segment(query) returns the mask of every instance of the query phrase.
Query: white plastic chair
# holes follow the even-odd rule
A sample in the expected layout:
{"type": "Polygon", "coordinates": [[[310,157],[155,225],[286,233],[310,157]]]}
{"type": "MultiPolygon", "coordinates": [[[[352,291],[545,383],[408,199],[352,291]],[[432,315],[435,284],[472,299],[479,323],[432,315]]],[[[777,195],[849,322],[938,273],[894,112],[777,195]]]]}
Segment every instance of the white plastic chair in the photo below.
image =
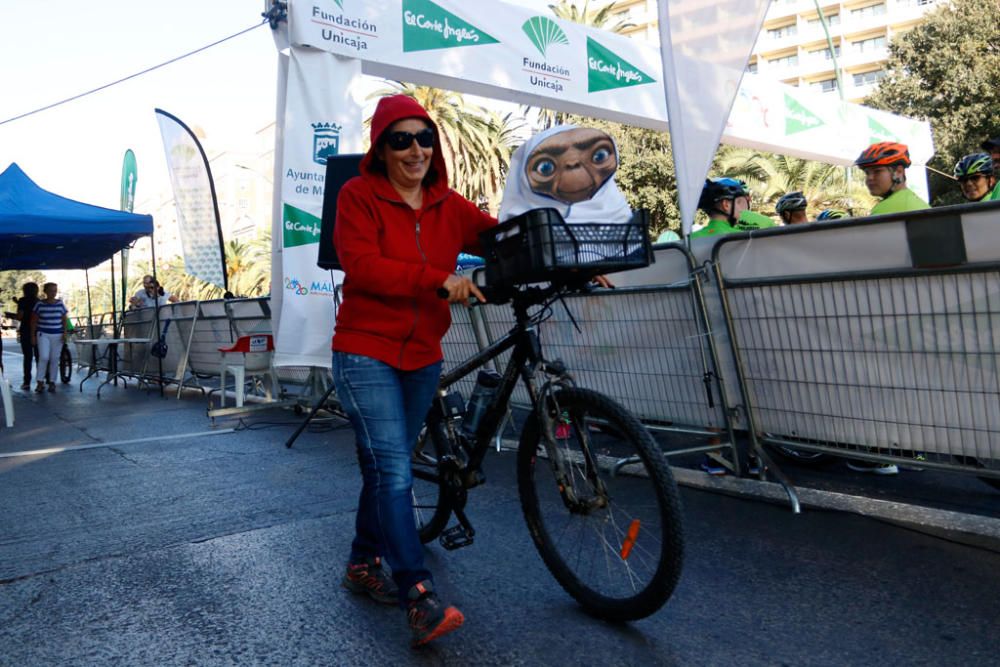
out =
{"type": "Polygon", "coordinates": [[[272,389],[274,395],[278,395],[280,391],[277,372],[273,364],[273,354],[274,346],[272,334],[253,334],[239,337],[230,348],[218,348],[221,354],[220,391],[220,406],[225,408],[226,396],[226,373],[233,375],[235,385],[236,407],[243,407],[245,398],[245,384],[247,376],[261,378],[264,385],[267,399],[272,400],[272,389]]]}
{"type": "Polygon", "coordinates": [[[2,371],[0,371],[0,396],[4,409],[5,423],[8,428],[12,428],[14,424],[14,411],[10,386],[4,376],[2,371]]]}

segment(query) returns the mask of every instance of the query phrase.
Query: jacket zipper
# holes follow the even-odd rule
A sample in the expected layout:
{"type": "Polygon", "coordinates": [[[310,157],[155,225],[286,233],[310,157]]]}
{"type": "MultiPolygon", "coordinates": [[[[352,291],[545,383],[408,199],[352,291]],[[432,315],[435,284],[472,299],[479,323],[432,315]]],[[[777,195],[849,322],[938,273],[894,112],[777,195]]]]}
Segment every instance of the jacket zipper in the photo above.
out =
{"type": "MultiPolygon", "coordinates": [[[[418,301],[415,297],[411,302],[413,311],[413,323],[410,330],[400,346],[399,367],[403,368],[403,362],[405,347],[415,332],[419,315],[419,306],[418,301]]],[[[422,248],[420,241],[420,214],[417,214],[415,226],[415,235],[416,245],[424,264],[427,264],[427,258],[422,248]]]]}

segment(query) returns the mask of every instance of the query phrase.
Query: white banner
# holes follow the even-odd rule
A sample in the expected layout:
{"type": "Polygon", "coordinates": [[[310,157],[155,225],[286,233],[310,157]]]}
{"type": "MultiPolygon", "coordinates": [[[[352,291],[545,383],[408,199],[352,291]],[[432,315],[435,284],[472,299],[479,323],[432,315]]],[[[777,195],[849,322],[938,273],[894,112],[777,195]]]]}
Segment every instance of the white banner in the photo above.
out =
{"type": "Polygon", "coordinates": [[[497,2],[484,3],[449,0],[302,0],[289,3],[290,38],[293,45],[308,46],[365,61],[363,73],[511,101],[605,118],[656,129],[665,129],[666,109],[663,97],[658,50],[646,43],[560,19],[524,7],[497,2]]]}
{"type": "Polygon", "coordinates": [[[215,192],[207,157],[192,131],[176,117],[160,109],[155,109],[163,140],[168,170],[172,185],[186,272],[198,278],[221,288],[227,289],[223,241],[215,192]]]}
{"type": "Polygon", "coordinates": [[[834,97],[742,74],[768,7],[768,0],[659,0],[662,52],[656,46],[497,0],[488,4],[442,0],[292,0],[288,9],[291,45],[306,46],[360,60],[365,74],[614,120],[636,126],[666,131],[669,105],[675,118],[671,128],[683,220],[690,226],[702,184],[720,141],[836,164],[849,164],[871,142],[891,138],[910,144],[914,164],[925,164],[933,152],[929,124],[843,102],[834,97]]]}
{"type": "Polygon", "coordinates": [[[770,0],[717,0],[708,4],[702,0],[662,0],[658,3],[662,66],[667,107],[670,115],[670,130],[684,236],[690,233],[704,181],[715,154],[750,55],[770,0]]]}
{"type": "Polygon", "coordinates": [[[359,61],[340,58],[326,52],[292,47],[288,68],[284,115],[280,186],[281,199],[280,226],[272,243],[280,247],[280,282],[272,281],[272,294],[280,292],[281,307],[276,334],[275,366],[311,366],[329,368],[331,364],[330,344],[334,325],[334,287],[341,274],[320,269],[317,265],[327,155],[361,152],[363,132],[362,111],[353,94],[361,74],[359,61]]]}
{"type": "Polygon", "coordinates": [[[788,154],[787,146],[794,144],[796,157],[844,165],[852,164],[864,148],[874,142],[893,141],[907,143],[914,165],[925,165],[933,155],[934,150],[929,123],[917,121],[860,105],[841,101],[831,94],[772,82],[754,74],[745,74],[724,132],[724,141],[731,144],[788,154]]]}

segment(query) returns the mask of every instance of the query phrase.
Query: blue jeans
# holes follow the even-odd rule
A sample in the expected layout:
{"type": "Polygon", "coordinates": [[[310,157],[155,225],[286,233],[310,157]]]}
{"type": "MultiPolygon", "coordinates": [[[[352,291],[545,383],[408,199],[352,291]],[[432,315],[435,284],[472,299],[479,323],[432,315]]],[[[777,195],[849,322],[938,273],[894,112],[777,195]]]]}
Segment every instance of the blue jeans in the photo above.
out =
{"type": "Polygon", "coordinates": [[[432,577],[424,565],[423,547],[417,533],[412,504],[412,451],[436,391],[440,377],[441,361],[413,371],[401,371],[373,358],[334,351],[332,360],[333,376],[337,395],[354,428],[358,456],[363,479],[356,520],[356,533],[351,547],[350,562],[357,563],[374,556],[382,557],[390,567],[402,601],[413,584],[432,577]]]}

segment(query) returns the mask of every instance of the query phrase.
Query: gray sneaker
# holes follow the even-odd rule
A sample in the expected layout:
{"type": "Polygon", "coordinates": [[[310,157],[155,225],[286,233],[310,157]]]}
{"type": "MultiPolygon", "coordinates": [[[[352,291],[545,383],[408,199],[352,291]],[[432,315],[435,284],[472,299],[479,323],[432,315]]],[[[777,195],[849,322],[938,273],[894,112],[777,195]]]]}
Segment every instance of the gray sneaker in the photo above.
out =
{"type": "Polygon", "coordinates": [[[399,604],[398,588],[390,575],[382,566],[381,559],[376,557],[357,564],[348,564],[346,572],[341,582],[343,587],[356,594],[366,594],[376,601],[385,604],[399,604]]]}

